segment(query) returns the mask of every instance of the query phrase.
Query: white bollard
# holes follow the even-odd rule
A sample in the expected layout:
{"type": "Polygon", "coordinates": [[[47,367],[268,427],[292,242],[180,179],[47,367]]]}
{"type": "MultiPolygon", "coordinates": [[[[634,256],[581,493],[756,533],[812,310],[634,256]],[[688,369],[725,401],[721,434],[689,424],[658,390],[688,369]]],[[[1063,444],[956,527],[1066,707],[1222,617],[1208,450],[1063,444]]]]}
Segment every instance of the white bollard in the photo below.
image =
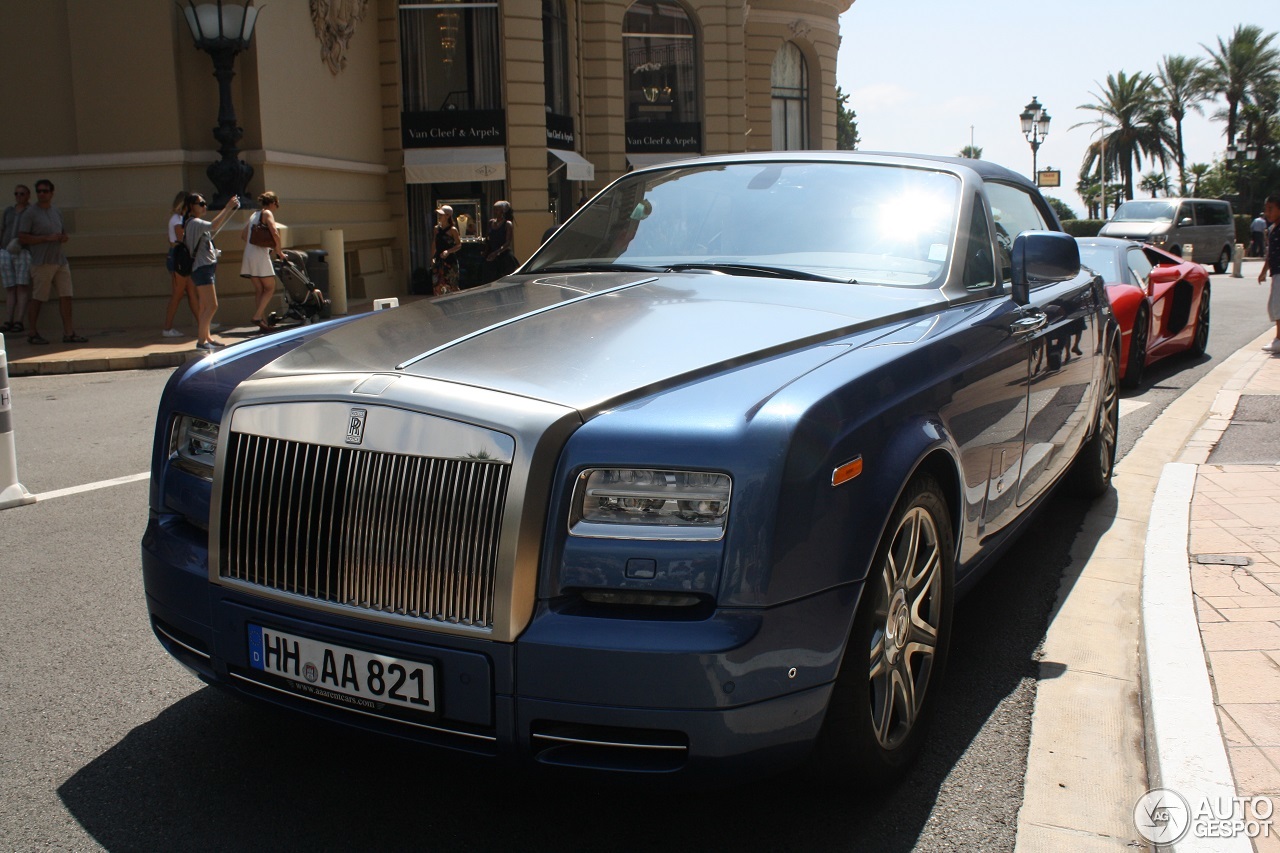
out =
{"type": "Polygon", "coordinates": [[[1233,248],[1232,259],[1232,268],[1231,277],[1236,278],[1243,278],[1242,271],[1242,267],[1244,252],[1244,246],[1240,243],[1236,243],[1233,248]]]}
{"type": "Polygon", "coordinates": [[[1194,244],[1184,244],[1181,248],[1181,257],[1184,262],[1194,261],[1194,244]]]}
{"type": "Polygon", "coordinates": [[[2,336],[0,336],[0,509],[30,504],[36,502],[36,497],[27,491],[17,478],[16,451],[12,428],[11,395],[8,379],[7,354],[2,336]]]}

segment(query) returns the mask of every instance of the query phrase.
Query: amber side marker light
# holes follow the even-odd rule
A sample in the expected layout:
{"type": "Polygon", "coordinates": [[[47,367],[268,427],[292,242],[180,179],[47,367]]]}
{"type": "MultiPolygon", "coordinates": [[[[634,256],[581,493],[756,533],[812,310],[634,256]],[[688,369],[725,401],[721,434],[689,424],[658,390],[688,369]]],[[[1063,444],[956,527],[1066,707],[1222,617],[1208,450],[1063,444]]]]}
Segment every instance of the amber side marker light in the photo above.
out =
{"type": "Polygon", "coordinates": [[[832,476],[832,486],[838,486],[857,477],[862,473],[863,467],[863,461],[860,456],[834,469],[832,476]]]}

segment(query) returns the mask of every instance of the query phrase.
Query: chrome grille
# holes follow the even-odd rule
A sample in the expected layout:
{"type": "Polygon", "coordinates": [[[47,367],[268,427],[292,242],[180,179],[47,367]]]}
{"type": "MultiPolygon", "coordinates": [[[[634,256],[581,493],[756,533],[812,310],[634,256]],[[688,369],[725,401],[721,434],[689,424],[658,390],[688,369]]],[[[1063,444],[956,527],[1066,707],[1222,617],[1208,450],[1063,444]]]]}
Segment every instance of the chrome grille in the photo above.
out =
{"type": "Polygon", "coordinates": [[[289,441],[234,432],[229,436],[222,493],[219,568],[220,576],[325,602],[426,620],[484,628],[492,628],[495,566],[510,466],[490,461],[428,458],[289,441]]]}

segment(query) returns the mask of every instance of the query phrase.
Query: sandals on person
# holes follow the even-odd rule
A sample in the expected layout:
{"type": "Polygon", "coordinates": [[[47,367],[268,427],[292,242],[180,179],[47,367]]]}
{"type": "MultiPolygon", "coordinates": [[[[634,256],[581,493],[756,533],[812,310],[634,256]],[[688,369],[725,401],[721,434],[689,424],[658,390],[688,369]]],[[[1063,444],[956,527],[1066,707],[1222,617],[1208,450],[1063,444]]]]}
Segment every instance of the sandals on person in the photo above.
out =
{"type": "Polygon", "coordinates": [[[48,345],[49,341],[37,333],[38,334],[33,334],[28,337],[28,343],[34,345],[48,345]]]}
{"type": "Polygon", "coordinates": [[[62,343],[84,343],[88,342],[88,338],[75,334],[68,335],[64,335],[62,339],[62,343]]]}
{"type": "Polygon", "coordinates": [[[16,321],[9,324],[9,327],[6,331],[10,333],[25,333],[25,328],[24,323],[20,321],[16,321]]]}

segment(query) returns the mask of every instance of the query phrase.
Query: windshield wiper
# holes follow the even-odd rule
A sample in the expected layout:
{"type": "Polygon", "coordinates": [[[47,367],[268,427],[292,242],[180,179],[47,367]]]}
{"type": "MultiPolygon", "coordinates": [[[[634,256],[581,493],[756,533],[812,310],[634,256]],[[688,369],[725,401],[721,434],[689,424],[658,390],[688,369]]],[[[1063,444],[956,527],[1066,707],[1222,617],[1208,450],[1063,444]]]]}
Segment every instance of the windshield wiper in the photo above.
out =
{"type": "Polygon", "coordinates": [[[622,272],[659,273],[667,271],[667,268],[631,264],[602,262],[563,262],[527,271],[532,273],[569,272],[622,272]]]}
{"type": "Polygon", "coordinates": [[[673,271],[695,270],[702,269],[719,271],[739,275],[759,275],[782,278],[794,278],[804,280],[854,284],[858,283],[856,279],[839,278],[785,267],[734,263],[702,262],[704,263],[682,263],[669,266],[666,270],[673,271]]]}

